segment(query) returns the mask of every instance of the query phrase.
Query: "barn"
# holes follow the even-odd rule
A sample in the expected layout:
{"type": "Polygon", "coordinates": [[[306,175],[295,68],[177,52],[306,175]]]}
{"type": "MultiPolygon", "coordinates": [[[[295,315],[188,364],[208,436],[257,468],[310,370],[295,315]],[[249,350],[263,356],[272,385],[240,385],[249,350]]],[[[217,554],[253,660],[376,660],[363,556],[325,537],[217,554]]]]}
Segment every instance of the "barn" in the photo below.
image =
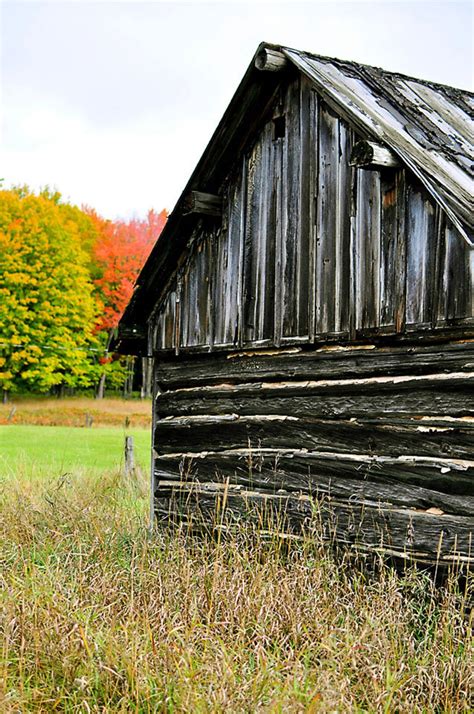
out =
{"type": "Polygon", "coordinates": [[[141,273],[119,327],[115,348],[122,353],[153,357],[153,424],[152,511],[158,522],[200,519],[210,523],[217,506],[230,524],[267,512],[277,513],[290,532],[301,532],[317,520],[323,536],[343,545],[431,563],[474,562],[474,441],[473,182],[472,117],[474,94],[367,66],[264,43],[260,46],[141,273]]]}

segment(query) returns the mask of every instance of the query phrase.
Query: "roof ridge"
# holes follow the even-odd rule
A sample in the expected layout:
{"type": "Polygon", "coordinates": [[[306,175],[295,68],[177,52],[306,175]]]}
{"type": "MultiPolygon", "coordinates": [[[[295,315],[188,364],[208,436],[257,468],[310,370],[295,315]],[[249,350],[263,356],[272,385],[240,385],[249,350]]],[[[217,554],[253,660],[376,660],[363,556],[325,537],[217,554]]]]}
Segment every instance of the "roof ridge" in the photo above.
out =
{"type": "Polygon", "coordinates": [[[443,90],[449,90],[466,95],[474,99],[474,91],[430,80],[412,76],[398,71],[391,71],[379,66],[366,63],[319,54],[305,50],[301,50],[283,45],[277,45],[269,43],[262,43],[261,47],[269,47],[298,53],[320,61],[332,63],[336,62],[342,65],[359,67],[372,69],[387,75],[394,76],[401,79],[413,81],[427,86],[443,90]]]}

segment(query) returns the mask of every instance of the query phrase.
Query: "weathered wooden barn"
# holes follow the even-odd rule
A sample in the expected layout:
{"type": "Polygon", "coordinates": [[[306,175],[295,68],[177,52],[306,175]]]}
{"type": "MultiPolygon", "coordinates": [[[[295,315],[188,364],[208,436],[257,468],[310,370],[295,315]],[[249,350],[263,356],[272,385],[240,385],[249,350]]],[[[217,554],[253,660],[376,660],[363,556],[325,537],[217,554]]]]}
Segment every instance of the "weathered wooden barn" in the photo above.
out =
{"type": "Polygon", "coordinates": [[[472,215],[474,94],[357,64],[263,43],[256,54],[139,277],[134,294],[120,324],[117,350],[154,357],[152,508],[159,521],[179,516],[180,507],[209,519],[219,498],[229,517],[245,519],[256,506],[284,512],[288,529],[300,529],[319,519],[324,535],[341,543],[431,562],[474,561],[474,328],[473,295],[474,257],[472,215]]]}

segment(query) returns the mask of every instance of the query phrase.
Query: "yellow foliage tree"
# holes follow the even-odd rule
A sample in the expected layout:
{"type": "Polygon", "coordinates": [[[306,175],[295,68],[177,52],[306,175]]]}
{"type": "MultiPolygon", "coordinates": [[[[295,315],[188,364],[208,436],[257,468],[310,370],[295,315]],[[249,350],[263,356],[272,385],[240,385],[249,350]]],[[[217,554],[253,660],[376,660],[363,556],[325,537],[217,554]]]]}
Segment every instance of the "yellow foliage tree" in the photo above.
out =
{"type": "Polygon", "coordinates": [[[92,280],[89,272],[90,256],[80,234],[90,229],[90,236],[94,231],[94,226],[88,217],[82,214],[81,221],[90,221],[90,225],[80,226],[73,211],[60,204],[59,195],[46,191],[36,196],[25,188],[0,191],[0,388],[7,390],[23,387],[45,392],[55,386],[88,387],[96,381],[98,368],[94,355],[101,350],[94,328],[100,307],[94,295],[92,280]]]}

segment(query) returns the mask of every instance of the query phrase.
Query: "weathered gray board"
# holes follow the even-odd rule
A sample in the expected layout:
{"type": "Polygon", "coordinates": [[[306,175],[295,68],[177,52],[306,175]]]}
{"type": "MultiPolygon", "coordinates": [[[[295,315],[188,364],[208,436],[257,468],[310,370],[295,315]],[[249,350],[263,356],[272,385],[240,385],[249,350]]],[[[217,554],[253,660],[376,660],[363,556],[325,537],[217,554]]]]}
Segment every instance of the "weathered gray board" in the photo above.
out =
{"type": "Polygon", "coordinates": [[[229,512],[239,519],[248,507],[271,507],[283,510],[287,518],[285,526],[295,530],[309,525],[315,504],[328,538],[365,547],[377,547],[402,557],[412,556],[427,562],[469,562],[472,558],[471,538],[474,531],[474,341],[437,346],[348,349],[253,354],[217,355],[161,360],[155,372],[159,393],[155,406],[155,511],[160,520],[179,515],[178,493],[196,516],[209,518],[218,498],[225,498],[229,512]]]}
{"type": "Polygon", "coordinates": [[[363,137],[320,98],[309,81],[299,76],[281,84],[260,132],[236,161],[218,192],[223,198],[223,218],[205,216],[194,221],[187,244],[149,320],[149,346],[155,357],[154,450],[154,508],[159,520],[176,516],[184,498],[188,517],[211,518],[220,498],[235,519],[244,518],[244,511],[264,506],[284,512],[288,529],[307,527],[317,510],[326,538],[432,562],[473,562],[472,537],[474,530],[474,326],[473,305],[474,253],[408,168],[359,169],[349,165],[352,146],[363,137]]]}

